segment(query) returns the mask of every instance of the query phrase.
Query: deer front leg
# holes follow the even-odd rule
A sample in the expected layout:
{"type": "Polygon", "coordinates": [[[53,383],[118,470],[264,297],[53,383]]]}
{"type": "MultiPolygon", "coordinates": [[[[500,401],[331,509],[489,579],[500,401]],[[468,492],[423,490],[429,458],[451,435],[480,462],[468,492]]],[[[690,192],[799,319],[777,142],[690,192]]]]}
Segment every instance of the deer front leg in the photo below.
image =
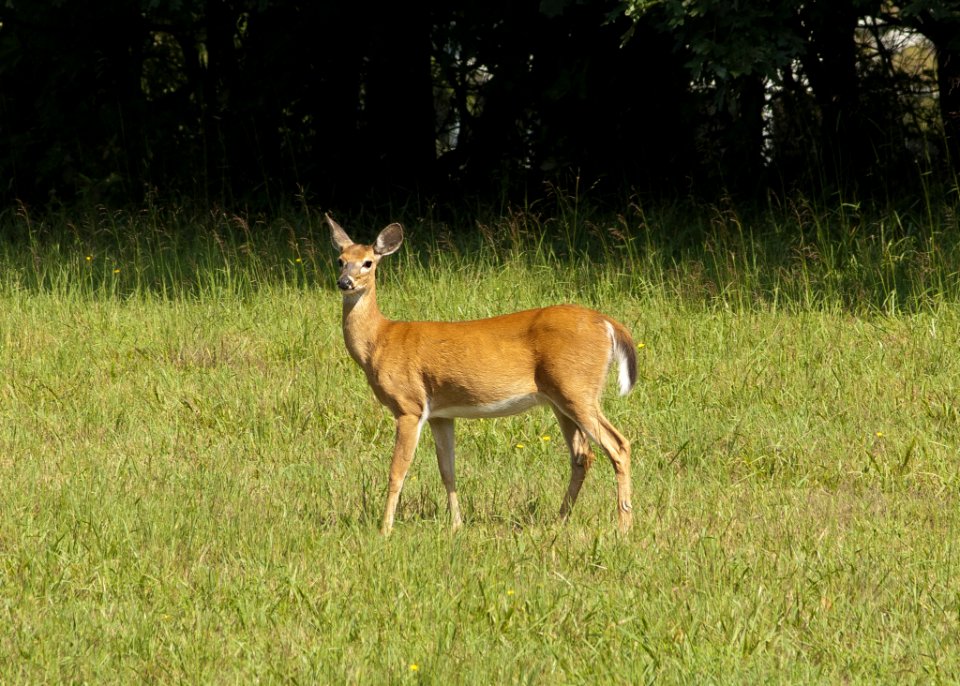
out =
{"type": "Polygon", "coordinates": [[[454,420],[447,418],[434,418],[429,420],[435,442],[439,468],[448,498],[448,510],[450,515],[452,528],[454,532],[462,526],[462,521],[455,484],[455,461],[454,420]]]}
{"type": "Polygon", "coordinates": [[[381,527],[381,532],[384,536],[389,535],[393,526],[396,510],[404,480],[411,464],[417,446],[422,425],[419,417],[412,415],[404,415],[396,418],[396,436],[389,477],[387,499],[381,527]]]}

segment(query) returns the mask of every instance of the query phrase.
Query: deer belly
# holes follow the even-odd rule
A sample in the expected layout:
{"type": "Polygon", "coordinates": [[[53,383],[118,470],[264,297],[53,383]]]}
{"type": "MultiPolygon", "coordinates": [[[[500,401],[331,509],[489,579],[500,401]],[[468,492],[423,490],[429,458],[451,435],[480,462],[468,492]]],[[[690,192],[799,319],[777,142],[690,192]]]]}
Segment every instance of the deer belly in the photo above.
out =
{"type": "Polygon", "coordinates": [[[430,407],[430,416],[448,418],[489,418],[511,416],[522,412],[534,406],[545,403],[543,397],[537,392],[509,397],[489,403],[478,404],[450,405],[436,408],[430,407]]]}

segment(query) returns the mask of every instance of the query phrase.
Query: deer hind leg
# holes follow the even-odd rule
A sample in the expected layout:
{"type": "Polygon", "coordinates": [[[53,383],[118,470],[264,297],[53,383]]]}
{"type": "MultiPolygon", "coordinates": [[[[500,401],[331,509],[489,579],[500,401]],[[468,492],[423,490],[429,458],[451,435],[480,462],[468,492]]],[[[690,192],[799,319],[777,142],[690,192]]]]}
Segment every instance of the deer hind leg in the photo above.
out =
{"type": "Polygon", "coordinates": [[[598,404],[584,405],[567,403],[559,406],[559,410],[572,420],[583,433],[599,444],[610,460],[615,472],[617,483],[617,507],[619,528],[624,533],[629,530],[632,522],[632,510],[631,499],[632,495],[630,453],[630,443],[604,416],[598,404]]]}
{"type": "Polygon", "coordinates": [[[411,464],[418,442],[423,423],[420,417],[413,415],[403,415],[396,418],[396,433],[394,449],[390,469],[387,498],[380,532],[384,535],[389,535],[394,523],[395,514],[404,480],[411,464]]]}
{"type": "Polygon", "coordinates": [[[462,521],[455,485],[455,459],[454,420],[449,418],[434,418],[429,421],[435,441],[439,469],[447,494],[449,511],[452,529],[455,531],[461,527],[462,521]]]}
{"type": "Polygon", "coordinates": [[[581,431],[577,424],[556,407],[553,408],[570,455],[571,473],[569,485],[561,506],[560,513],[561,518],[565,520],[569,518],[572,509],[577,499],[586,475],[593,463],[595,458],[589,446],[589,442],[586,435],[581,431]]]}

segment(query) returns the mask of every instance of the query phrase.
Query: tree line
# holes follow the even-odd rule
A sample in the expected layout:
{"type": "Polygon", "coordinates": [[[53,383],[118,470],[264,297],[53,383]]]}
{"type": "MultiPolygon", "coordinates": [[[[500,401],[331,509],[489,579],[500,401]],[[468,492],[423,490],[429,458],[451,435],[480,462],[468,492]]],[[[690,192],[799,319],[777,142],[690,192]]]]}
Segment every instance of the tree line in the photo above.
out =
{"type": "Polygon", "coordinates": [[[588,184],[599,193],[669,196],[806,192],[856,195],[897,193],[930,179],[955,187],[960,161],[960,2],[939,0],[429,0],[420,3],[278,0],[7,0],[0,11],[0,188],[5,200],[41,204],[78,201],[140,203],[152,195],[220,203],[269,202],[302,194],[319,203],[345,206],[386,199],[516,198],[538,193],[545,184],[588,184]]]}

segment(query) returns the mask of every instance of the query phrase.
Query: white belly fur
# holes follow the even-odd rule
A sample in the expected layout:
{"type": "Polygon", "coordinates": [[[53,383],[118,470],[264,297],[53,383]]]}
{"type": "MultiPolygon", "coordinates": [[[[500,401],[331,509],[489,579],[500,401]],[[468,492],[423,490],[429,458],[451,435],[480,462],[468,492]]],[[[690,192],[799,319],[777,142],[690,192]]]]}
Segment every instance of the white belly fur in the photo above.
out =
{"type": "Polygon", "coordinates": [[[430,416],[446,418],[489,418],[510,416],[517,414],[537,405],[543,404],[545,400],[539,393],[532,393],[512,397],[492,403],[469,406],[450,406],[439,408],[430,407],[430,416]]]}

